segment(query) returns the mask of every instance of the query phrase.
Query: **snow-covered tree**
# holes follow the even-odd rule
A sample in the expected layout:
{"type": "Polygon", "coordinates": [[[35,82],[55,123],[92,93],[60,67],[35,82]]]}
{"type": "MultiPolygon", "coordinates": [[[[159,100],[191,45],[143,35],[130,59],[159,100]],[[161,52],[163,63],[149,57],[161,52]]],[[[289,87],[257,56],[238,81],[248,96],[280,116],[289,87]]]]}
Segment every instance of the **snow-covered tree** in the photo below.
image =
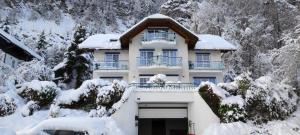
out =
{"type": "Polygon", "coordinates": [[[16,72],[15,76],[14,76],[17,82],[21,83],[25,81],[29,82],[30,81],[34,80],[47,81],[52,81],[54,74],[53,70],[48,67],[43,61],[33,60],[32,61],[26,62],[22,62],[18,67],[15,72],[16,72]]]}
{"type": "Polygon", "coordinates": [[[63,83],[67,84],[69,88],[77,88],[81,85],[83,81],[88,79],[91,78],[92,70],[92,54],[83,49],[80,49],[78,45],[83,42],[86,38],[86,30],[84,26],[81,25],[77,27],[77,29],[74,34],[74,38],[72,42],[70,47],[68,49],[64,59],[61,65],[65,65],[57,68],[55,72],[57,78],[58,77],[63,77],[63,83]]]}
{"type": "Polygon", "coordinates": [[[39,36],[39,39],[37,45],[37,51],[41,56],[45,58],[46,56],[45,57],[46,53],[46,50],[48,46],[48,43],[46,42],[46,38],[44,30],[39,36]]]}

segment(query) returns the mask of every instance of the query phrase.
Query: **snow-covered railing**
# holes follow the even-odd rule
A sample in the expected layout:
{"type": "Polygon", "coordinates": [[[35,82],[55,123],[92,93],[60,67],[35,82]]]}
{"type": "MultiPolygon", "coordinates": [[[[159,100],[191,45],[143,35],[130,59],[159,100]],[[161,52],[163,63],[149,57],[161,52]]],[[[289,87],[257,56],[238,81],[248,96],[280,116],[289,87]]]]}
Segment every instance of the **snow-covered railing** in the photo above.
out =
{"type": "Polygon", "coordinates": [[[182,66],[182,57],[171,57],[163,56],[157,55],[159,56],[148,57],[142,58],[144,57],[137,57],[137,62],[139,66],[175,66],[179,67],[177,66],[182,66]]]}
{"type": "Polygon", "coordinates": [[[94,64],[94,70],[128,70],[128,61],[126,60],[120,60],[118,61],[95,61],[94,64]]]}
{"type": "Polygon", "coordinates": [[[173,32],[166,32],[162,31],[158,32],[156,31],[152,31],[154,32],[144,32],[142,35],[142,42],[144,42],[156,40],[163,40],[171,42],[176,42],[175,38],[176,36],[177,35],[173,32]]]}
{"type": "Polygon", "coordinates": [[[224,69],[224,65],[223,61],[189,61],[189,69],[201,70],[205,69],[203,70],[208,69],[218,70],[222,70],[224,69]]]}
{"type": "Polygon", "coordinates": [[[197,88],[196,86],[191,83],[166,83],[162,84],[154,83],[133,83],[129,84],[130,87],[134,87],[146,90],[149,89],[149,90],[153,89],[158,90],[171,90],[169,91],[174,90],[193,90],[197,88]]]}

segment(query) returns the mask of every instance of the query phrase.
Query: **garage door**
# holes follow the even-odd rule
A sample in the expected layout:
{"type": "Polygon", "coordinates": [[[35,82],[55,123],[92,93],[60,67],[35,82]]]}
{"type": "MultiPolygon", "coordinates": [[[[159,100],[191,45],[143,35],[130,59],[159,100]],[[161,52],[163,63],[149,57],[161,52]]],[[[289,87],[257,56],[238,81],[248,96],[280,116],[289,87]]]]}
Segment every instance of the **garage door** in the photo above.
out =
{"type": "Polygon", "coordinates": [[[187,118],[187,108],[185,104],[149,104],[145,105],[139,105],[139,118],[187,118]]]}

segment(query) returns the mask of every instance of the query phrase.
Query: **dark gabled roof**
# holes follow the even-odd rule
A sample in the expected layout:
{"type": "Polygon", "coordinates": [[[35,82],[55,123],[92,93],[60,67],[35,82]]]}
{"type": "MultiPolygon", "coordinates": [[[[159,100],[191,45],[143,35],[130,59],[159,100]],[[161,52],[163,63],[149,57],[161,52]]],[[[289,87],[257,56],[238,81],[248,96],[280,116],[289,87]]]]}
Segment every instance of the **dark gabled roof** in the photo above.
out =
{"type": "Polygon", "coordinates": [[[188,44],[188,48],[190,49],[194,49],[196,42],[197,44],[198,38],[196,34],[195,34],[173,19],[167,16],[160,14],[155,14],[145,18],[141,21],[122,34],[120,38],[121,46],[123,48],[128,48],[129,44],[131,39],[138,34],[148,27],[168,27],[180,35],[184,38],[186,43],[188,44]]]}
{"type": "Polygon", "coordinates": [[[42,59],[42,57],[28,47],[23,44],[15,38],[9,34],[1,30],[0,31],[0,49],[2,50],[6,53],[10,54],[10,55],[22,60],[27,61],[34,59],[32,58],[42,59]]]}

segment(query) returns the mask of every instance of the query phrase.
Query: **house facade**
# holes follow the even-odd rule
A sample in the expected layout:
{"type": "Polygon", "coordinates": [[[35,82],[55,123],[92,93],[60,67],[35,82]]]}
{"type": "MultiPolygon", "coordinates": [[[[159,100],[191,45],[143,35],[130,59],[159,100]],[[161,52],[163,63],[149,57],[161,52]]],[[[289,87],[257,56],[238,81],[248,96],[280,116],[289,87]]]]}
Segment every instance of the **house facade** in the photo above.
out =
{"type": "Polygon", "coordinates": [[[229,43],[219,36],[211,35],[198,35],[189,30],[170,17],[159,14],[155,14],[145,18],[122,34],[98,34],[90,37],[80,45],[80,48],[84,48],[93,50],[95,60],[94,65],[93,77],[109,80],[125,80],[135,89],[129,99],[114,116],[120,125],[127,134],[136,135],[171,135],[202,134],[204,129],[210,124],[219,122],[218,118],[211,110],[199,94],[196,88],[202,81],[209,81],[215,83],[223,82],[223,76],[224,64],[222,60],[222,53],[236,50],[235,46],[229,43]],[[166,74],[167,86],[157,87],[157,85],[149,83],[149,78],[157,74],[166,74]]]}

